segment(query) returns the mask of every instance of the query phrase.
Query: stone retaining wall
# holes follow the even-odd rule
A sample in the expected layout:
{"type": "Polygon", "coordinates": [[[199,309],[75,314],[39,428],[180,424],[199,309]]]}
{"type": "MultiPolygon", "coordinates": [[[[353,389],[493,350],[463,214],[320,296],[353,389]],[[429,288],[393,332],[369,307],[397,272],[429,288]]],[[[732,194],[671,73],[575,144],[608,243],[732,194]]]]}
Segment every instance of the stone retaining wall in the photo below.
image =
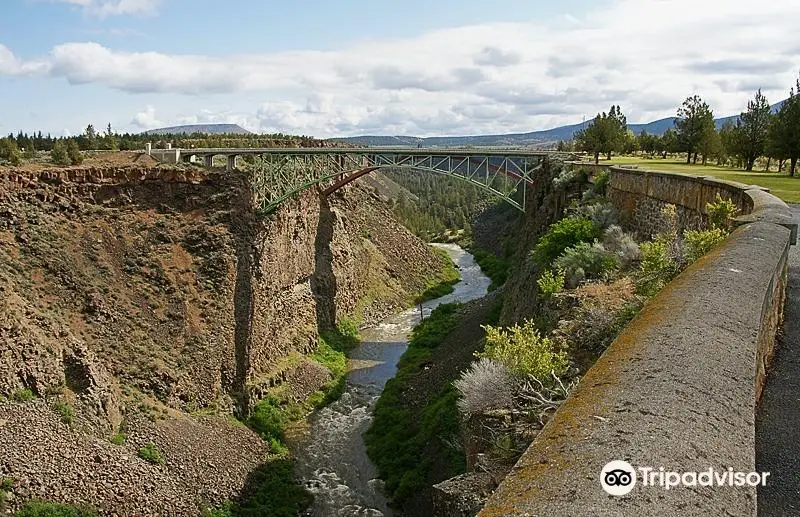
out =
{"type": "Polygon", "coordinates": [[[682,208],[686,220],[704,218],[705,204],[718,194],[732,199],[742,210],[738,227],[723,244],[687,268],[646,305],[583,378],[575,391],[554,415],[481,511],[480,516],[565,515],[641,516],[670,515],[756,515],[756,487],[680,487],[667,490],[658,486],[642,486],[640,471],[638,484],[626,497],[609,496],[601,487],[600,472],[607,462],[624,459],[636,469],[643,467],[679,472],[735,469],[746,472],[755,471],[755,410],[780,322],[785,292],[788,248],[796,239],[797,227],[787,206],[763,189],[698,177],[611,168],[611,196],[623,213],[635,218],[638,207],[668,202],[682,208]]]}

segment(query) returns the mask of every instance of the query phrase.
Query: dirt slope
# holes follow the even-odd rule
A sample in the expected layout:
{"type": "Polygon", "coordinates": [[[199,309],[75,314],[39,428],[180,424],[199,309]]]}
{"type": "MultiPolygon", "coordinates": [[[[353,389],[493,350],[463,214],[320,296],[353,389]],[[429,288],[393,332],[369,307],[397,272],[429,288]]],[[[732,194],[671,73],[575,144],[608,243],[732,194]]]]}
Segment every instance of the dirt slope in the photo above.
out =
{"type": "Polygon", "coordinates": [[[372,191],[354,184],[325,200],[311,190],[264,219],[252,210],[248,183],[244,174],[209,173],[200,169],[100,163],[83,167],[0,170],[0,395],[13,396],[30,389],[40,400],[26,403],[0,401],[0,475],[18,478],[13,507],[29,497],[40,496],[71,502],[89,502],[107,508],[130,508],[130,515],[147,515],[162,495],[175,503],[174,515],[196,514],[199,501],[219,502],[242,490],[248,472],[261,462],[267,449],[254,434],[222,419],[197,421],[190,413],[246,412],[263,390],[287,380],[302,380],[307,354],[316,348],[318,328],[346,318],[370,322],[407,303],[440,268],[440,259],[394,220],[372,191]],[[137,458],[134,451],[151,440],[168,453],[165,466],[150,465],[137,458]],[[75,409],[72,425],[61,424],[51,405],[57,402],[75,409]],[[107,439],[120,429],[130,435],[128,445],[112,446],[107,439]],[[158,490],[128,487],[131,471],[158,490]],[[239,443],[248,456],[229,454],[239,443]]]}

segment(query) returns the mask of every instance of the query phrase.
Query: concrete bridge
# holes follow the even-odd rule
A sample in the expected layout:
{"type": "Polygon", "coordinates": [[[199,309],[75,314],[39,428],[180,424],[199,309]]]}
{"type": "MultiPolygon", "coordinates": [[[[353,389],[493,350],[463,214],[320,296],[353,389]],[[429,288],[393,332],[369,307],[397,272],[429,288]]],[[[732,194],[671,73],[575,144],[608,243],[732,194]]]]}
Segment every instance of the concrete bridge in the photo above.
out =
{"type": "Polygon", "coordinates": [[[164,163],[202,162],[209,169],[213,167],[214,157],[223,156],[226,160],[226,170],[237,169],[237,159],[245,159],[254,172],[253,183],[255,201],[267,214],[288,198],[315,185],[323,185],[326,196],[359,177],[379,169],[408,169],[426,171],[452,176],[470,182],[498,196],[522,212],[526,209],[525,188],[519,189],[522,184],[533,184],[535,176],[545,159],[552,156],[570,157],[568,153],[501,148],[469,148],[465,149],[376,147],[362,148],[212,148],[155,150],[148,146],[147,153],[164,163]]]}

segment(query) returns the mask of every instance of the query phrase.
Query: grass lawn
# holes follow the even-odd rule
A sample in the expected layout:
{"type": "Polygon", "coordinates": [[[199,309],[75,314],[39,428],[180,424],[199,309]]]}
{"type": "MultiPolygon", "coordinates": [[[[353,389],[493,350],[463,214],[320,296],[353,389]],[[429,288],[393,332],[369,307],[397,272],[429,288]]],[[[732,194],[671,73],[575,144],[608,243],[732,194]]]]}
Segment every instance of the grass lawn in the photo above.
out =
{"type": "MultiPolygon", "coordinates": [[[[800,173],[793,177],[789,177],[787,172],[780,174],[773,172],[768,173],[762,172],[747,172],[743,170],[713,165],[686,165],[685,159],[670,157],[666,159],[656,158],[652,159],[630,156],[614,156],[610,163],[636,165],[642,168],[660,171],[712,176],[725,180],[757,185],[770,189],[770,192],[788,203],[800,203],[800,173]]],[[[609,163],[601,159],[601,163],[609,163]]],[[[789,167],[787,163],[785,170],[789,167]]]]}

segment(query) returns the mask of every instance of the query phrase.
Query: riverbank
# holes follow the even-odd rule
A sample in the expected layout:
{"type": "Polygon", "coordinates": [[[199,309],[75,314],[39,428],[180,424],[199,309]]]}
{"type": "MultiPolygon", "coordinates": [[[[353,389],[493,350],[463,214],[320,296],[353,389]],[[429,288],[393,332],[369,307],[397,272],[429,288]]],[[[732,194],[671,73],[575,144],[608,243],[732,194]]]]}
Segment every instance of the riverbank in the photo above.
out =
{"type": "Polygon", "coordinates": [[[484,333],[481,325],[496,322],[499,315],[500,297],[496,291],[484,297],[462,304],[440,305],[427,320],[414,329],[408,350],[400,359],[396,376],[388,382],[375,410],[375,420],[365,436],[369,454],[379,467],[380,474],[386,481],[386,491],[393,503],[407,517],[432,515],[432,485],[464,472],[466,468],[461,425],[456,405],[457,393],[452,384],[452,379],[457,378],[460,371],[474,361],[474,353],[480,350],[484,333]]]}
{"type": "MultiPolygon", "coordinates": [[[[408,347],[408,336],[420,319],[419,308],[413,308],[389,317],[376,326],[360,331],[361,343],[350,352],[349,369],[343,394],[340,399],[312,414],[307,421],[288,430],[286,434],[287,443],[296,456],[296,473],[306,487],[314,496],[314,502],[304,515],[367,515],[375,517],[392,515],[377,470],[368,457],[362,436],[372,422],[372,411],[388,380],[396,374],[398,361],[408,347]]],[[[462,278],[449,295],[422,304],[423,315],[427,318],[436,307],[444,303],[462,302],[485,296],[490,282],[469,254],[456,245],[436,245],[435,247],[445,250],[457,266],[462,278]]]]}

